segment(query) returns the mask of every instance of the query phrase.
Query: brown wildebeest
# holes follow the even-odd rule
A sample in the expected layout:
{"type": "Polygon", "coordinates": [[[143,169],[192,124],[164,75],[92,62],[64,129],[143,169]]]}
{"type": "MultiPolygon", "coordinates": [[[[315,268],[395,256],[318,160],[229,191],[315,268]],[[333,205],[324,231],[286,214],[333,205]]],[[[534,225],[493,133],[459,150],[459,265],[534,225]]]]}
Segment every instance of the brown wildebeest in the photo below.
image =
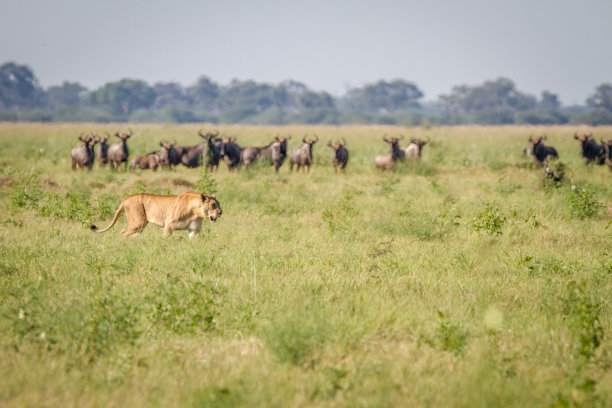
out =
{"type": "Polygon", "coordinates": [[[346,146],[346,142],[343,137],[342,143],[338,142],[332,143],[331,141],[326,145],[334,149],[334,155],[333,162],[334,168],[336,172],[340,169],[340,170],[344,170],[348,162],[349,157],[349,153],[345,146],[346,146]]]}
{"type": "Polygon", "coordinates": [[[74,147],[71,152],[72,164],[72,169],[81,168],[87,167],[90,171],[93,165],[95,156],[94,149],[95,144],[99,142],[97,139],[91,136],[86,136],[84,139],[82,133],[78,139],[84,144],[74,147]]]}
{"type": "Polygon", "coordinates": [[[312,154],[313,145],[319,141],[319,137],[315,135],[315,139],[308,139],[307,140],[305,136],[302,141],[304,143],[300,146],[292,149],[289,155],[290,170],[292,171],[294,165],[297,165],[298,172],[302,166],[305,172],[309,172],[313,157],[312,154]]]}
{"type": "Polygon", "coordinates": [[[176,142],[171,143],[167,141],[160,141],[161,148],[158,155],[159,159],[159,165],[163,167],[167,167],[171,168],[177,165],[181,162],[180,157],[175,147],[176,142]]]}
{"type": "Polygon", "coordinates": [[[585,164],[590,164],[588,163],[594,162],[599,165],[603,165],[605,161],[605,147],[597,143],[592,136],[592,133],[588,134],[584,134],[580,135],[576,132],[574,136],[576,140],[580,141],[581,145],[581,153],[585,164]]]}
{"type": "Polygon", "coordinates": [[[156,171],[159,165],[160,157],[160,152],[153,152],[143,156],[136,156],[131,160],[129,165],[129,169],[133,171],[137,166],[141,169],[151,169],[156,171]]]}
{"type": "Polygon", "coordinates": [[[389,153],[382,155],[376,156],[375,161],[376,168],[382,170],[390,170],[394,168],[395,164],[398,160],[404,160],[405,156],[405,151],[399,147],[399,141],[404,138],[395,138],[387,139],[385,135],[382,140],[391,145],[391,149],[389,153]]]}
{"type": "Polygon", "coordinates": [[[405,153],[405,157],[409,159],[418,159],[421,157],[422,149],[426,144],[430,142],[430,138],[428,136],[428,140],[415,139],[411,139],[409,146],[404,149],[405,153]]]}
{"type": "Polygon", "coordinates": [[[110,146],[108,152],[108,159],[110,164],[111,170],[118,169],[120,164],[124,162],[124,169],[127,170],[129,153],[128,147],[126,142],[129,138],[133,136],[133,131],[129,128],[130,134],[116,132],[114,135],[120,139],[120,142],[110,146]]]}
{"type": "Polygon", "coordinates": [[[283,138],[276,136],[274,140],[266,146],[262,147],[247,147],[242,150],[241,155],[242,164],[247,168],[251,164],[259,160],[268,162],[274,166],[276,173],[286,158],[286,147],[287,141],[291,136],[283,138]]]}
{"type": "Polygon", "coordinates": [[[551,158],[558,158],[558,154],[555,148],[549,146],[545,146],[542,142],[547,139],[546,136],[541,136],[538,138],[534,138],[530,135],[529,142],[533,144],[532,153],[536,165],[540,166],[547,160],[551,158]]]}

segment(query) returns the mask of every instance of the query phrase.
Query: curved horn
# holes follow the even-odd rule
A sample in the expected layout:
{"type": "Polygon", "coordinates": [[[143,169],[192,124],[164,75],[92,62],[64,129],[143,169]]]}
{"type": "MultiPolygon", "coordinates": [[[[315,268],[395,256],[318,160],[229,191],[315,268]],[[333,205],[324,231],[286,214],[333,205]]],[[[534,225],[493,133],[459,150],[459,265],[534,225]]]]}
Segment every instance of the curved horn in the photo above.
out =
{"type": "Polygon", "coordinates": [[[579,138],[579,136],[577,132],[575,132],[574,137],[574,138],[578,140],[579,138]]]}
{"type": "Polygon", "coordinates": [[[199,136],[205,139],[207,139],[207,135],[203,134],[201,129],[200,131],[199,129],[198,134],[199,136]]]}
{"type": "Polygon", "coordinates": [[[133,136],[133,132],[131,128],[128,128],[129,132],[130,132],[129,135],[130,137],[133,136]]]}
{"type": "Polygon", "coordinates": [[[383,141],[384,141],[388,143],[392,143],[386,138],[386,135],[383,135],[383,139],[382,137],[383,141]]]}
{"type": "Polygon", "coordinates": [[[318,142],[319,140],[318,136],[315,134],[316,141],[315,139],[314,142],[318,142]]]}
{"type": "Polygon", "coordinates": [[[342,141],[342,146],[346,146],[346,141],[343,136],[342,141]]]}

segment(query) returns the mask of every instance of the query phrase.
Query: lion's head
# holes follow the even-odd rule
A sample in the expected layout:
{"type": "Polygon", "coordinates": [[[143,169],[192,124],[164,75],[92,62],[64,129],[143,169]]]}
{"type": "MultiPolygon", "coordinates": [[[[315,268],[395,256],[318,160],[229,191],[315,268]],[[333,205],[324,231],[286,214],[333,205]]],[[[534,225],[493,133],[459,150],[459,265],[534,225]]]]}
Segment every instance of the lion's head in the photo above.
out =
{"type": "Polygon", "coordinates": [[[203,205],[200,208],[202,212],[201,216],[204,218],[208,218],[211,222],[215,222],[222,214],[222,210],[219,203],[214,194],[210,195],[203,193],[201,195],[203,205]]]}

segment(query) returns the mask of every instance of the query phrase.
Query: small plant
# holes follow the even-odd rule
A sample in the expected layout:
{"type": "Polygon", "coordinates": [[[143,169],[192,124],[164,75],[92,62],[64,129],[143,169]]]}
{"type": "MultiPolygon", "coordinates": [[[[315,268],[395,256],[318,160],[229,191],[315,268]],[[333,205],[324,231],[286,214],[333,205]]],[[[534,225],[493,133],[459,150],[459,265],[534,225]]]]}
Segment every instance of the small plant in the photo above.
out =
{"type": "Polygon", "coordinates": [[[557,187],[561,186],[565,173],[565,165],[563,162],[556,160],[548,161],[544,164],[544,177],[543,182],[545,187],[557,187]]]}
{"type": "Polygon", "coordinates": [[[581,219],[589,218],[597,215],[602,206],[596,198],[593,192],[586,187],[573,185],[567,196],[567,203],[571,213],[575,217],[581,219]]]}
{"type": "Polygon", "coordinates": [[[434,333],[433,336],[424,338],[424,342],[432,347],[441,350],[448,351],[458,356],[463,353],[464,348],[467,344],[469,333],[460,326],[451,323],[443,312],[437,311],[439,324],[434,333]]]}
{"type": "MultiPolygon", "coordinates": [[[[208,167],[204,166],[201,171],[199,180],[196,183],[196,188],[198,192],[203,192],[209,194],[217,194],[217,186],[216,182],[212,176],[209,172],[208,167]]],[[[251,172],[244,172],[247,173],[253,173],[251,172]]]]}
{"type": "Polygon", "coordinates": [[[36,209],[38,202],[42,197],[43,193],[39,187],[39,177],[38,172],[31,171],[27,173],[23,172],[24,173],[19,172],[17,182],[10,194],[10,200],[12,208],[23,208],[36,209]]]}
{"type": "Polygon", "coordinates": [[[492,203],[487,203],[481,213],[471,221],[472,228],[478,232],[485,232],[492,235],[501,235],[503,226],[505,225],[506,218],[501,212],[498,206],[492,203]]]}

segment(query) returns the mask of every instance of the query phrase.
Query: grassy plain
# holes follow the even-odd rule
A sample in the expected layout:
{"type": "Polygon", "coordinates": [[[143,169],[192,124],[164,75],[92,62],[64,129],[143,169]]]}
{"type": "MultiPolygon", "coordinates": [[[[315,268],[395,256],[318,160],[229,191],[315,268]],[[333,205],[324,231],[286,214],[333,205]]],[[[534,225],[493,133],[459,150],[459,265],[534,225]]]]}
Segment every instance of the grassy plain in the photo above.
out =
{"type": "MultiPolygon", "coordinates": [[[[71,124],[61,125],[0,124],[0,343],[0,406],[77,407],[174,406],[352,406],[525,407],[612,406],[612,223],[612,173],[605,166],[585,167],[580,157],[573,127],[445,127],[428,129],[385,127],[216,127],[222,134],[235,135],[242,146],[267,144],[276,134],[291,135],[290,149],[306,134],[320,136],[310,174],[290,174],[286,162],[278,175],[269,166],[230,174],[223,165],[215,174],[180,167],[172,171],[113,172],[96,167],[91,171],[70,171],[70,151],[82,131],[114,131],[118,125],[71,124]],[[125,216],[106,234],[92,234],[88,224],[107,225],[123,197],[136,192],[178,193],[198,188],[216,192],[224,212],[218,223],[205,226],[199,238],[190,241],[183,230],[164,240],[161,230],[151,225],[138,237],[121,238],[125,216]],[[529,136],[545,133],[567,167],[564,183],[557,187],[542,183],[542,172],[520,154],[529,136]],[[408,163],[390,174],[375,172],[372,160],[389,149],[381,136],[431,137],[420,163],[408,163]],[[327,140],[345,137],[351,156],[346,174],[334,174],[327,140]]],[[[173,139],[182,145],[198,144],[197,126],[134,125],[129,145],[133,156],[157,149],[160,139],[173,139]]],[[[595,128],[596,138],[612,139],[612,128],[595,128]]]]}

